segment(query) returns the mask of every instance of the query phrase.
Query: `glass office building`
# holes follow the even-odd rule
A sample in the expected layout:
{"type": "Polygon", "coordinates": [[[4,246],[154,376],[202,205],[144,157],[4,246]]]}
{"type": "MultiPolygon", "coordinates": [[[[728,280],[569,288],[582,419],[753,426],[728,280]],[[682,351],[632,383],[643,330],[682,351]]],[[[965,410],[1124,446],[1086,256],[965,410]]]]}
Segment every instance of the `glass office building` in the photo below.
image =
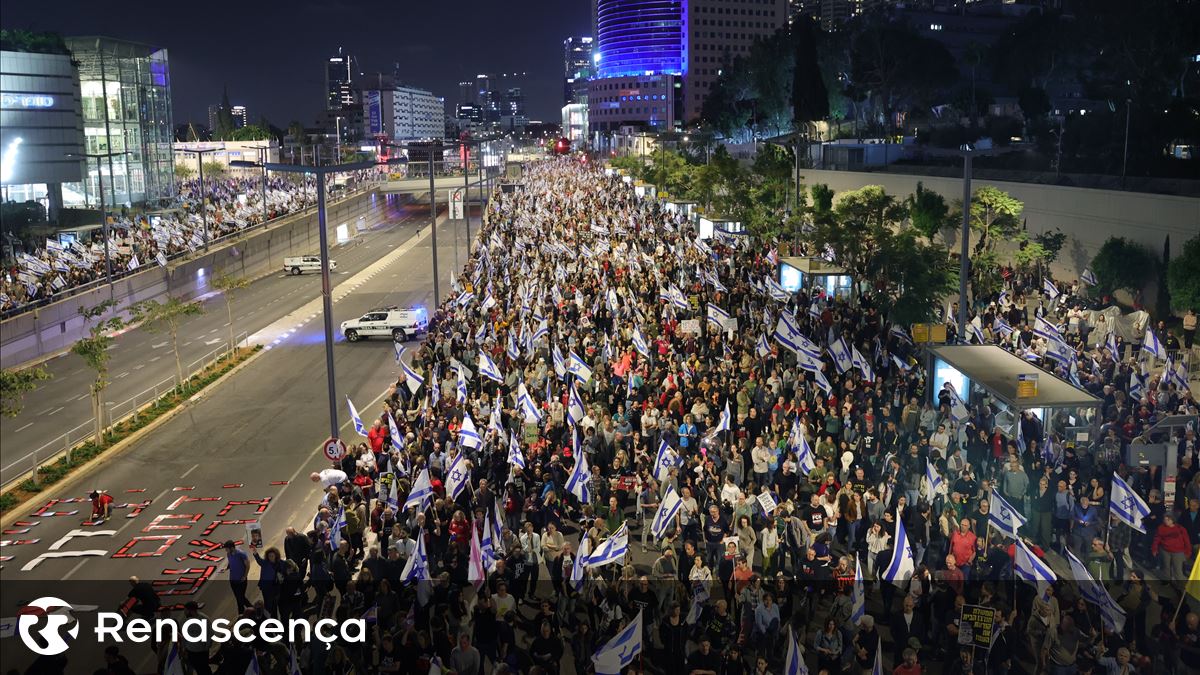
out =
{"type": "Polygon", "coordinates": [[[598,78],[606,78],[666,74],[681,75],[684,67],[683,1],[679,0],[598,0],[596,4],[596,42],[593,53],[598,78]]]}
{"type": "Polygon", "coordinates": [[[171,96],[167,50],[152,46],[102,37],[76,37],[65,40],[78,65],[82,102],[86,154],[125,153],[112,157],[87,159],[83,182],[64,185],[64,200],[67,205],[99,205],[99,181],[104,180],[105,200],[110,206],[157,203],[175,197],[171,96]]]}

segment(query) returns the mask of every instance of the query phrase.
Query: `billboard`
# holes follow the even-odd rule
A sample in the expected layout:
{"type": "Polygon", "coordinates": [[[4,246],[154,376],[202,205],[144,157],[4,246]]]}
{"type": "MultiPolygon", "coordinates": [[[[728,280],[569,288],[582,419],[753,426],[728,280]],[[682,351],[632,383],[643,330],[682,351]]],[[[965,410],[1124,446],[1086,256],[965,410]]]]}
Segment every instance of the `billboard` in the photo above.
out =
{"type": "Polygon", "coordinates": [[[382,118],[381,91],[377,90],[370,90],[365,92],[365,104],[369,130],[370,135],[380,135],[384,133],[382,118]]]}

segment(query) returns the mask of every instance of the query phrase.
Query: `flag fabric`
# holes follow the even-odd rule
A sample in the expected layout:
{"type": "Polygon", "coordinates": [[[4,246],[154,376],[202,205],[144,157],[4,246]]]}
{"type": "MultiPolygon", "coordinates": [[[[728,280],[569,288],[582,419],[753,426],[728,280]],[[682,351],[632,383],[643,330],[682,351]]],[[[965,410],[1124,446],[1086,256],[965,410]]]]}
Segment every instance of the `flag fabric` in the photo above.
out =
{"type": "Polygon", "coordinates": [[[756,345],[756,355],[760,358],[765,358],[771,354],[771,348],[766,334],[761,334],[756,345]]]}
{"type": "Polygon", "coordinates": [[[393,342],[395,357],[395,361],[398,366],[402,363],[402,356],[406,351],[406,347],[402,343],[398,342],[393,342]]]}
{"type": "Polygon", "coordinates": [[[1116,361],[1119,357],[1118,344],[1116,338],[1115,332],[1109,331],[1106,336],[1104,346],[1109,350],[1111,357],[1116,361]]]}
{"type": "Polygon", "coordinates": [[[1071,571],[1077,582],[1080,593],[1087,601],[1097,606],[1100,611],[1103,621],[1110,631],[1119,632],[1123,630],[1125,622],[1125,613],[1112,597],[1105,587],[1094,579],[1084,564],[1068,549],[1066,553],[1070,566],[1071,571]]]}
{"type": "Polygon", "coordinates": [[[262,675],[262,671],[258,661],[257,652],[252,652],[250,660],[245,671],[245,675],[262,675]]]}
{"type": "Polygon", "coordinates": [[[905,361],[900,359],[897,355],[893,354],[892,359],[895,364],[901,371],[905,372],[909,372],[913,367],[905,361]]]}
{"type": "Polygon", "coordinates": [[[622,559],[628,553],[628,528],[623,524],[618,530],[598,545],[585,562],[586,567],[600,567],[622,559]]]}
{"type": "Polygon", "coordinates": [[[1185,592],[1200,601],[1200,556],[1197,556],[1194,562],[1185,587],[1185,592]]]}
{"type": "Polygon", "coordinates": [[[469,414],[464,413],[463,421],[459,431],[459,441],[462,446],[472,449],[478,449],[482,444],[482,440],[472,419],[469,414]]]}
{"type": "Polygon", "coordinates": [[[357,433],[365,437],[367,436],[367,430],[356,409],[349,396],[347,396],[346,399],[349,409],[352,422],[357,433]]]}
{"type": "Polygon", "coordinates": [[[678,458],[676,454],[671,449],[665,439],[660,442],[656,456],[655,463],[652,471],[655,479],[661,482],[667,478],[671,469],[676,467],[678,458]]]}
{"type": "Polygon", "coordinates": [[[802,650],[798,642],[795,637],[790,621],[788,625],[786,654],[782,673],[785,675],[807,675],[808,670],[802,655],[802,650]]]}
{"type": "Polygon", "coordinates": [[[1044,280],[1043,288],[1044,292],[1051,300],[1055,300],[1060,294],[1059,290],[1051,280],[1047,276],[1044,280]]]}
{"type": "Polygon", "coordinates": [[[461,308],[465,307],[474,299],[474,295],[470,290],[465,290],[457,297],[456,302],[457,306],[461,308]]]}
{"type": "Polygon", "coordinates": [[[338,514],[334,519],[330,527],[330,533],[329,546],[333,551],[337,551],[342,540],[341,530],[346,526],[344,508],[340,508],[338,514]]]}
{"type": "Polygon", "coordinates": [[[902,327],[896,324],[892,324],[889,330],[890,334],[898,338],[900,341],[911,345],[912,341],[902,327]]]}
{"type": "Polygon", "coordinates": [[[515,361],[519,359],[521,355],[519,348],[516,341],[515,331],[510,329],[508,332],[508,341],[506,349],[506,353],[511,360],[515,361]]]}
{"type": "Polygon", "coordinates": [[[178,643],[172,642],[163,668],[163,675],[185,675],[181,655],[179,650],[178,643]]]}
{"type": "Polygon", "coordinates": [[[1057,579],[1056,575],[1047,563],[1039,558],[1021,539],[1017,539],[1014,560],[1014,573],[1018,578],[1036,585],[1056,583],[1057,579]]]}
{"type": "Polygon", "coordinates": [[[424,383],[424,378],[417,374],[410,366],[403,362],[401,362],[402,369],[405,375],[405,381],[411,393],[415,394],[424,383]]]}
{"type": "Polygon", "coordinates": [[[643,650],[643,614],[640,609],[633,620],[619,632],[606,644],[596,651],[592,658],[595,668],[596,675],[617,675],[643,650]]]}
{"type": "Polygon", "coordinates": [[[1142,351],[1158,359],[1165,359],[1167,355],[1165,348],[1163,347],[1155,333],[1147,326],[1142,343],[1142,351]]]}
{"type": "Polygon", "coordinates": [[[768,276],[765,281],[768,295],[774,300],[781,302],[788,302],[791,298],[791,294],[779,284],[773,276],[768,276]]]}
{"type": "Polygon", "coordinates": [[[591,539],[584,536],[581,540],[576,553],[569,579],[571,587],[577,593],[581,591],[586,577],[586,568],[584,564],[588,557],[591,547],[591,539]]]}
{"type": "Polygon", "coordinates": [[[465,458],[464,453],[458,452],[446,470],[445,479],[445,489],[451,500],[456,500],[466,486],[470,477],[470,473],[465,464],[465,458]]]}
{"type": "Polygon", "coordinates": [[[673,484],[668,484],[666,490],[653,519],[651,527],[651,533],[656,539],[661,538],[681,508],[682,502],[673,484]]]}
{"type": "Polygon", "coordinates": [[[160,267],[167,267],[168,262],[166,257],[162,251],[158,251],[155,258],[160,267]]]}
{"type": "Polygon", "coordinates": [[[852,611],[850,619],[852,624],[857,626],[865,614],[865,593],[864,580],[859,559],[855,555],[855,580],[852,589],[852,611]]]}
{"type": "Polygon", "coordinates": [[[731,415],[729,403],[727,400],[721,414],[715,431],[717,432],[726,431],[727,432],[731,430],[731,415]]]}
{"type": "Polygon", "coordinates": [[[1140,402],[1145,396],[1145,385],[1142,377],[1136,372],[1133,372],[1130,377],[1129,392],[1129,397],[1140,402]]]}
{"type": "Polygon", "coordinates": [[[518,394],[517,398],[518,406],[522,412],[523,418],[528,422],[533,423],[537,423],[541,421],[541,411],[526,389],[525,384],[521,383],[518,388],[518,394]]]}
{"type": "Polygon", "coordinates": [[[302,675],[302,671],[299,664],[299,660],[297,650],[295,644],[289,644],[289,658],[288,675],[302,675]]]}
{"type": "Polygon", "coordinates": [[[927,465],[925,477],[925,482],[928,488],[931,499],[938,494],[945,492],[945,482],[932,463],[927,459],[926,463],[927,465]]]}
{"type": "Polygon", "coordinates": [[[976,342],[976,343],[981,345],[986,344],[985,338],[980,326],[973,321],[972,321],[967,324],[969,334],[976,342]]]}
{"type": "Polygon", "coordinates": [[[993,321],[992,328],[992,332],[1002,337],[1006,337],[1014,332],[1013,328],[1008,323],[998,316],[996,316],[993,321]]]}
{"type": "MultiPolygon", "coordinates": [[[[591,503],[591,497],[588,483],[590,475],[585,454],[578,450],[578,444],[576,441],[575,463],[566,485],[568,491],[579,499],[582,504],[591,503]]],[[[576,428],[575,435],[579,434],[576,428]]]]}
{"type": "Polygon", "coordinates": [[[800,426],[798,418],[794,421],[792,435],[795,440],[792,444],[796,446],[797,466],[803,475],[807,476],[816,468],[814,456],[811,448],[800,426]]]}
{"type": "Polygon", "coordinates": [[[567,411],[568,423],[572,426],[578,426],[583,419],[586,413],[580,396],[573,380],[568,387],[568,402],[567,411]]]}
{"type": "Polygon", "coordinates": [[[526,462],[519,445],[516,441],[516,437],[512,436],[508,445],[508,452],[507,459],[508,463],[514,467],[524,470],[526,467],[526,462]]]}
{"type": "Polygon", "coordinates": [[[1135,530],[1145,534],[1144,518],[1148,516],[1150,512],[1149,506],[1118,474],[1114,472],[1112,481],[1110,510],[1112,514],[1135,530]]]}
{"type": "Polygon", "coordinates": [[[882,660],[882,652],[883,654],[881,637],[879,637],[877,641],[877,649],[872,670],[872,675],[884,675],[884,670],[882,660]]]}
{"type": "Polygon", "coordinates": [[[909,580],[915,570],[915,564],[914,555],[908,539],[901,514],[897,512],[895,531],[895,536],[893,540],[893,555],[888,565],[883,572],[882,579],[897,585],[901,585],[909,580]]]}
{"type": "Polygon", "coordinates": [[[433,491],[428,468],[422,470],[413,483],[411,487],[408,495],[402,507],[403,511],[411,507],[419,507],[423,510],[427,501],[431,501],[433,497],[433,491]]]}
{"type": "Polygon", "coordinates": [[[456,368],[456,402],[461,405],[466,402],[468,393],[465,373],[463,368],[456,368]]]}
{"type": "Polygon", "coordinates": [[[635,350],[645,358],[650,358],[650,353],[649,346],[639,328],[635,326],[633,330],[632,341],[635,350]]]}
{"type": "Polygon", "coordinates": [[[416,535],[416,546],[401,573],[401,580],[406,582],[415,581],[427,581],[431,578],[425,544],[425,537],[423,532],[418,531],[416,535]]]}
{"type": "Polygon", "coordinates": [[[393,449],[402,449],[405,445],[404,440],[395,422],[393,415],[390,412],[385,415],[388,421],[389,429],[389,435],[393,449]]]}
{"type": "Polygon", "coordinates": [[[475,587],[477,592],[487,580],[487,571],[484,566],[478,531],[472,522],[471,528],[471,534],[470,553],[468,563],[468,579],[475,587]]]}
{"type": "Polygon", "coordinates": [[[989,515],[989,524],[1012,537],[1017,537],[1018,530],[1027,522],[1026,518],[1000,495],[994,488],[991,492],[989,515]]]}
{"type": "Polygon", "coordinates": [[[538,327],[532,335],[531,342],[535,343],[541,339],[541,338],[549,336],[549,325],[547,319],[542,319],[538,327]]]}
{"type": "Polygon", "coordinates": [[[1097,284],[1097,280],[1095,276],[1093,271],[1089,268],[1085,268],[1082,272],[1080,277],[1083,282],[1091,286],[1095,286],[1097,284]]]}
{"type": "Polygon", "coordinates": [[[839,337],[838,339],[829,343],[829,353],[833,357],[834,363],[840,373],[844,374],[850,370],[854,365],[853,357],[843,337],[839,337]]]}
{"type": "Polygon", "coordinates": [[[494,361],[484,352],[480,350],[477,362],[477,368],[481,376],[485,377],[499,384],[503,384],[504,379],[494,361]]]}
{"type": "Polygon", "coordinates": [[[566,366],[567,372],[584,382],[589,381],[592,376],[592,369],[572,350],[567,357],[566,366]]]}
{"type": "Polygon", "coordinates": [[[1032,332],[1036,335],[1050,342],[1065,342],[1060,330],[1055,326],[1041,317],[1036,317],[1032,332]]]}

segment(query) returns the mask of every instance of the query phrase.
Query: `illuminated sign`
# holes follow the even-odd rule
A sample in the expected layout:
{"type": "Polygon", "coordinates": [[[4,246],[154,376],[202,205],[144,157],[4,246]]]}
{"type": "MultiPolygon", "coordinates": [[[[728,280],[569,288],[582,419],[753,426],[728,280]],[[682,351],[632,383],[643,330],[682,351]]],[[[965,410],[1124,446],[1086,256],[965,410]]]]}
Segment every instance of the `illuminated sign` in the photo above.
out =
{"type": "Polygon", "coordinates": [[[50,108],[54,106],[55,101],[54,96],[33,94],[9,94],[7,93],[2,95],[2,99],[0,99],[0,105],[5,108],[50,108]]]}

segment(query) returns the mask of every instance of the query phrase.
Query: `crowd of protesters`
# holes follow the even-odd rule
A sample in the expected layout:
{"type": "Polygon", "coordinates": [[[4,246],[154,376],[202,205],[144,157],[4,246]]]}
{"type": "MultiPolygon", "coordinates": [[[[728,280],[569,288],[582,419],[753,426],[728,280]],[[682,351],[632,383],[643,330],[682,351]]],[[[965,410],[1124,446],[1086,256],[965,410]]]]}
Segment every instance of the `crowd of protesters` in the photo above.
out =
{"type": "MultiPolygon", "coordinates": [[[[119,212],[109,212],[109,262],[105,262],[103,229],[98,228],[91,233],[90,239],[67,242],[51,239],[33,251],[19,253],[11,265],[0,271],[0,314],[6,315],[23,311],[90,283],[107,278],[109,264],[114,278],[132,273],[147,265],[166,265],[168,260],[204,247],[206,238],[211,241],[284,215],[295,213],[315,204],[315,179],[302,180],[276,174],[268,178],[265,190],[261,176],[207,177],[202,184],[197,178],[179,183],[178,201],[174,207],[155,212],[132,213],[123,207],[119,212]]],[[[327,189],[331,197],[345,186],[330,184],[327,189]]],[[[358,172],[352,179],[359,181],[369,179],[368,172],[358,172]]]]}
{"type": "MultiPolygon", "coordinates": [[[[361,423],[364,440],[333,466],[312,476],[324,492],[312,524],[287,531],[282,550],[228,551],[239,609],[249,616],[369,618],[370,643],[301,650],[296,660],[305,673],[585,673],[598,671],[592,656],[639,616],[641,650],[625,670],[673,674],[812,673],[1200,673],[1200,616],[1183,594],[1200,539],[1200,478],[1195,427],[1175,427],[1160,439],[1178,462],[1177,479],[1168,487],[1159,468],[1127,465],[1126,450],[1166,416],[1198,414],[1193,393],[1162,375],[1162,362],[1111,340],[1075,318],[1072,289],[1043,307],[1039,288],[1008,287],[1002,297],[980,308],[972,332],[1078,381],[1099,398],[1098,407],[1055,411],[1075,421],[1013,415],[981,392],[934,391],[922,355],[902,326],[889,325],[885,306],[776,288],[776,249],[742,240],[698,240],[691,224],[593,166],[561,158],[528,165],[516,190],[494,192],[476,247],[420,348],[396,354],[402,371],[383,404],[361,423]],[[1109,510],[1114,471],[1149,505],[1138,532],[1109,510]],[[1070,551],[1120,608],[1097,608],[1062,556],[1070,551]],[[1057,580],[1034,585],[1014,577],[1018,547],[1057,572],[1057,580]],[[962,617],[965,606],[995,610],[990,644],[982,647],[962,617]],[[993,494],[1022,515],[1020,542],[993,524],[993,494]],[[1073,349],[1065,365],[1032,326],[1062,320],[1061,339],[1073,349]],[[651,527],[668,497],[681,503],[665,524],[651,527]],[[850,368],[833,355],[834,344],[853,348],[850,368]],[[780,340],[781,319],[805,337],[780,340]],[[897,576],[894,562],[910,553],[911,569],[897,576]],[[1089,428],[1089,436],[1063,434],[1067,426],[1089,428]],[[245,590],[256,569],[258,594],[245,590]]],[[[264,647],[254,655],[264,672],[285,672],[288,650],[264,647]]]]}

